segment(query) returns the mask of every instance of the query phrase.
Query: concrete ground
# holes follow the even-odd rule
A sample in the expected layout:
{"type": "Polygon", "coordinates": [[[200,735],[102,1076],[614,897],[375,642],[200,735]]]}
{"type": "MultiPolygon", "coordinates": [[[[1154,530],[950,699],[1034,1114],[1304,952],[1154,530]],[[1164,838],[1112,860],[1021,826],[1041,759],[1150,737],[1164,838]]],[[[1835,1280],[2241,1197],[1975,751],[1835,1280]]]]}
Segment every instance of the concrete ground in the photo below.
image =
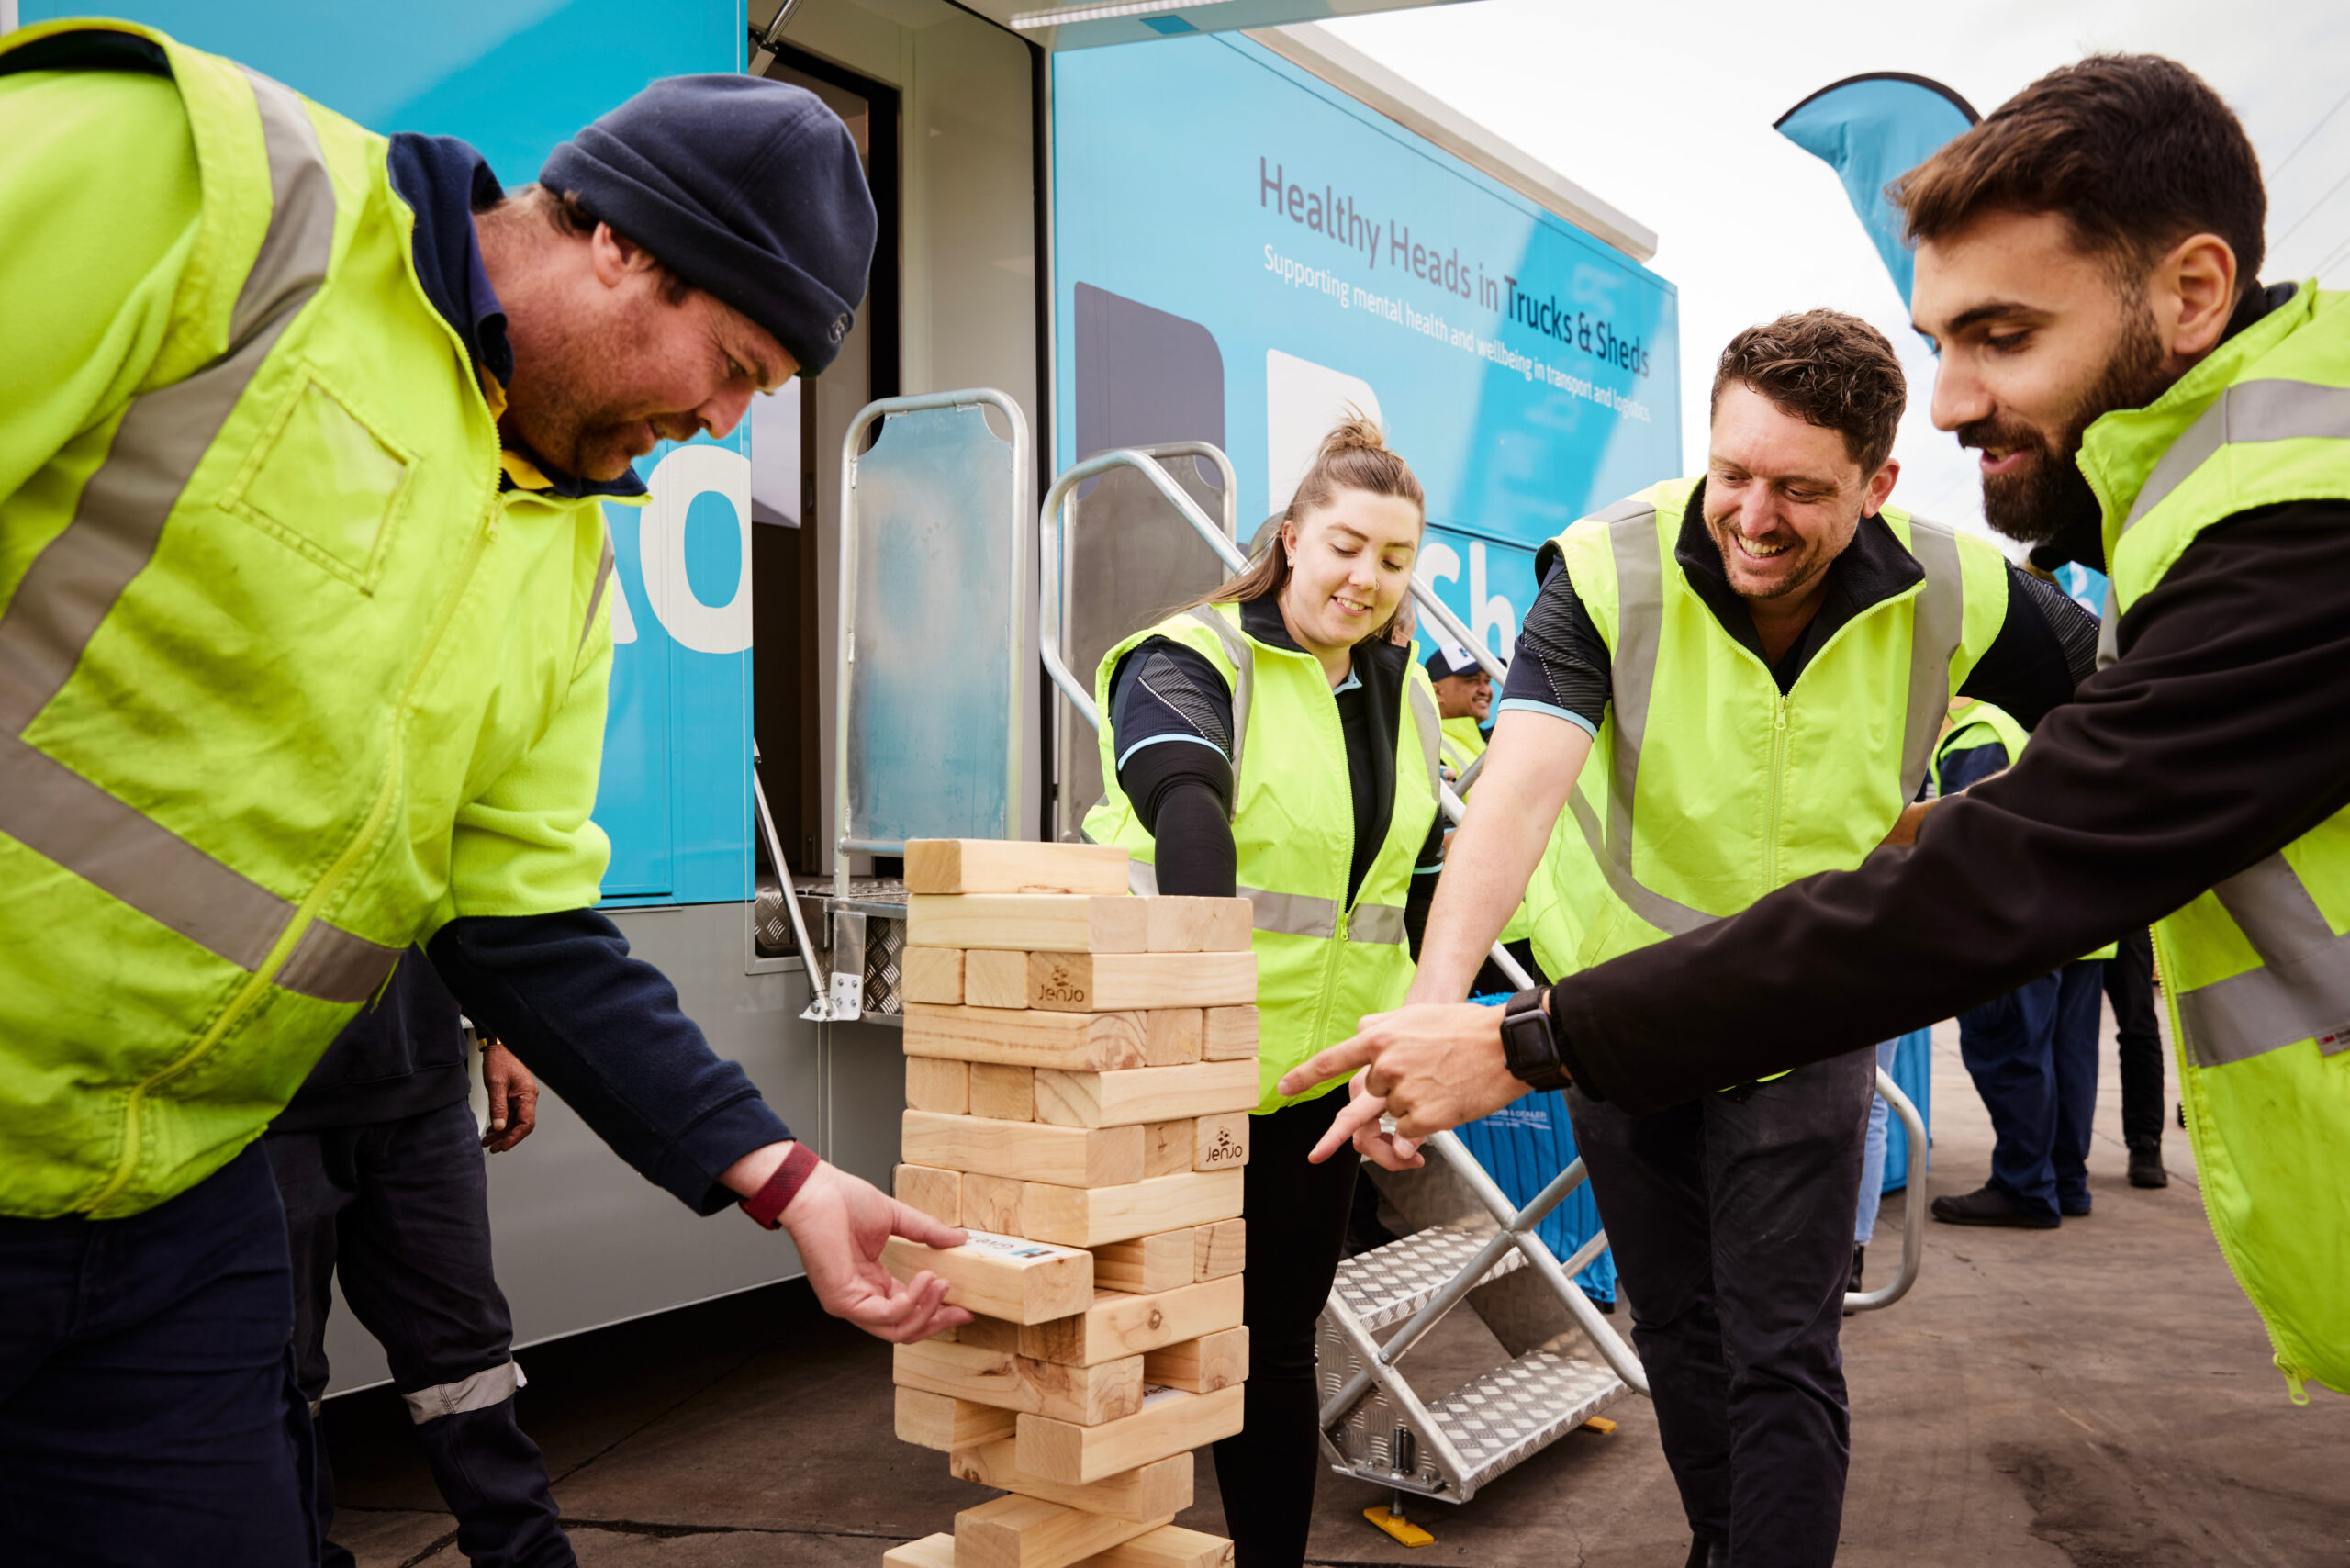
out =
{"type": "MultiPolygon", "coordinates": [[[[2167,1190],[2129,1189],[2109,1044],[2091,1166],[2096,1214],[2050,1233],[1928,1226],[1921,1279],[1904,1303],[1848,1322],[1843,1340],[1853,1406],[1853,1451],[1841,1562],[1854,1568],[1925,1563],[2013,1568],[2185,1568],[2197,1564],[2350,1564],[2350,1401],[2316,1390],[2308,1408],[2289,1406],[2258,1319],[2238,1293],[2208,1231],[2183,1132],[2166,1131],[2167,1190]]],[[[726,1568],[750,1564],[870,1568],[893,1543],[951,1527],[953,1513],[990,1495],[946,1476],[945,1457],[893,1439],[888,1349],[823,1317],[794,1282],[527,1350],[523,1420],[546,1450],[564,1520],[588,1568],[726,1568]]],[[[1437,1543],[1407,1551],[1360,1518],[1385,1493],[1326,1474],[1316,1498],[1313,1563],[1680,1568],[1689,1539],[1644,1401],[1623,1402],[1613,1434],[1573,1433],[1460,1506],[1419,1505],[1437,1543]]],[[[335,1532],[367,1568],[457,1568],[464,1561],[394,1397],[382,1389],[334,1401],[325,1422],[344,1503],[335,1532]]],[[[1946,1025],[1936,1036],[1934,1193],[1971,1191],[1986,1170],[1990,1133],[1946,1025]]],[[[1459,1312],[1414,1356],[1420,1387],[1440,1393],[1501,1359],[1473,1314],[1459,1312]]],[[[1901,1218],[1897,1194],[1871,1248],[1872,1283],[1897,1260],[1901,1218]]],[[[1213,1467],[1202,1456],[1196,1507],[1180,1522],[1221,1532],[1213,1467]]]]}

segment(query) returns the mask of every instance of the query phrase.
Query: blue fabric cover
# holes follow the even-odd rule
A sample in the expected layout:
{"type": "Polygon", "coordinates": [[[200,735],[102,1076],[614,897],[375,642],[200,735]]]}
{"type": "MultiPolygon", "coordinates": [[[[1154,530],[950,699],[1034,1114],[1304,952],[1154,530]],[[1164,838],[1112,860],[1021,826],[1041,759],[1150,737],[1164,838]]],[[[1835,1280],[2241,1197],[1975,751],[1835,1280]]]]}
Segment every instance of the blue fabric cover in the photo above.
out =
{"type": "MultiPolygon", "coordinates": [[[[1529,1094],[1489,1116],[1460,1126],[1457,1136],[1514,1204],[1528,1203],[1578,1155],[1562,1092],[1554,1091],[1529,1094]]],[[[1587,1181],[1539,1222],[1537,1233],[1561,1261],[1603,1227],[1587,1181]]],[[[1617,1272],[1611,1251],[1603,1253],[1576,1278],[1588,1297],[1609,1304],[1616,1298],[1617,1272]]],[[[1508,1000],[1505,995],[1471,999],[1495,1007],[1508,1000]]]]}

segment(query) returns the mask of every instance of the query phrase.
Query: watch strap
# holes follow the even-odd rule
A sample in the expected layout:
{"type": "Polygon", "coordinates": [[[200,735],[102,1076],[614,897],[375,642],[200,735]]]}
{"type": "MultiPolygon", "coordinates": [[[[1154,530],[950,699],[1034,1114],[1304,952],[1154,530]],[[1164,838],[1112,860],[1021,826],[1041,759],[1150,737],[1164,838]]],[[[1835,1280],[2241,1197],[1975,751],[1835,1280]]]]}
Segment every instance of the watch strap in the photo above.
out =
{"type": "Polygon", "coordinates": [[[1516,993],[1505,1005],[1502,1028],[1505,1062],[1510,1071],[1536,1091],[1563,1089],[1572,1081],[1561,1066],[1549,1017],[1542,1008],[1544,991],[1539,987],[1516,993]]]}
{"type": "Polygon", "coordinates": [[[755,1195],[741,1200],[739,1205],[755,1223],[769,1230],[780,1229],[780,1216],[822,1161],[804,1142],[795,1142],[780,1165],[755,1195]]]}

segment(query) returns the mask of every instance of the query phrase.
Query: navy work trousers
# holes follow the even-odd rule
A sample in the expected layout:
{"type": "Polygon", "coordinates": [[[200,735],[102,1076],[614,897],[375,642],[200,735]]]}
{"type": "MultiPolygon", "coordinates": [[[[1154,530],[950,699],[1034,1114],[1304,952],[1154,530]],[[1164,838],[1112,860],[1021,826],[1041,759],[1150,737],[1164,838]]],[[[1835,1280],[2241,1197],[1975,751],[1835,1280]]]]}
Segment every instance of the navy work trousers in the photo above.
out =
{"type": "MultiPolygon", "coordinates": [[[[470,1105],[459,1102],[414,1115],[361,1126],[271,1135],[264,1142],[285,1204],[294,1271],[294,1346],[303,1394],[319,1399],[330,1378],[323,1338],[337,1271],[354,1316],[382,1344],[439,1489],[458,1521],[458,1546],[478,1568],[570,1568],[576,1559],[557,1519],[542,1451],[517,1424],[510,1318],[492,1270],[485,1159],[470,1105]]],[[[316,1466],[316,1512],[321,1540],[332,1523],[335,1490],[323,1444],[316,1466]]],[[[329,1541],[322,1562],[330,1568],[352,1563],[349,1552],[329,1541]]]]}
{"type": "Polygon", "coordinates": [[[1959,1017],[1962,1058],[1989,1114],[1995,1136],[1989,1182],[2027,1212],[2056,1219],[2062,1211],[2087,1214],[2090,1203],[2086,1165],[2096,1099],[2103,962],[2080,959],[1959,1017]]]}
{"type": "Polygon", "coordinates": [[[1720,1092],[1637,1120],[1572,1088],[1567,1096],[1576,1140],[1631,1308],[1633,1337],[1651,1385],[1662,1443],[1695,1537],[1726,1544],[1734,1568],[1822,1568],[1836,1557],[1849,1455],[1849,1408],[1838,1343],[1876,1056],[1865,1048],[1755,1086],[1743,1100],[1720,1092]]]}
{"type": "Polygon", "coordinates": [[[110,1568],[310,1568],[318,1551],[308,1507],[314,1453],[311,1428],[294,1372],[285,1226],[266,1159],[255,1145],[198,1185],[140,1215],[119,1219],[0,1217],[0,1555],[11,1562],[101,1564],[110,1568]]]}

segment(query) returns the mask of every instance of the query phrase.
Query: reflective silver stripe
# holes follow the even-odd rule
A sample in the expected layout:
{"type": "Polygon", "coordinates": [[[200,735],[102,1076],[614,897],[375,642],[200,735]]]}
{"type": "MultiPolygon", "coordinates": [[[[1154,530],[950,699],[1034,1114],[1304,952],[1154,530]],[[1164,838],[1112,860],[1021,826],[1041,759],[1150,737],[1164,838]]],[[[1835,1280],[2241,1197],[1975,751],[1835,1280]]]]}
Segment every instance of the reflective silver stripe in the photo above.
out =
{"type": "Polygon", "coordinates": [[[1678,902],[1640,884],[1631,874],[1628,865],[1620,863],[1606,846],[1598,818],[1579,788],[1569,790],[1569,808],[1583,831],[1585,842],[1611,890],[1640,918],[1670,935],[1679,935],[1695,930],[1719,918],[1678,902]]]}
{"type": "Polygon", "coordinates": [[[1236,895],[1248,898],[1253,905],[1252,924],[1256,930],[1324,939],[1336,937],[1340,907],[1335,900],[1237,886],[1236,895]]]}
{"type": "Polygon", "coordinates": [[[1441,778],[1442,739],[1441,722],[1431,694],[1422,688],[1412,684],[1407,677],[1405,683],[1407,700],[1417,734],[1427,770],[1429,797],[1441,801],[1441,778]]]}
{"type": "Polygon", "coordinates": [[[1194,606],[1189,612],[1192,618],[1214,630],[1235,669],[1232,695],[1233,724],[1231,761],[1236,812],[1239,799],[1240,765],[1248,730],[1248,719],[1253,698],[1253,650],[1246,638],[1211,605],[1194,606]]]}
{"type": "Polygon", "coordinates": [[[1404,909],[1396,905],[1359,904],[1348,918],[1348,939],[1353,942],[1395,945],[1404,945],[1406,941],[1404,909]]]}
{"type": "Polygon", "coordinates": [[[368,1000],[397,963],[404,949],[372,942],[318,920],[303,932],[274,982],[289,991],[331,1002],[361,1002],[368,1000]]]}
{"type": "Polygon", "coordinates": [[[1154,864],[1129,857],[1129,879],[1130,892],[1137,896],[1157,896],[1158,890],[1154,864]]]}
{"type": "Polygon", "coordinates": [[[2118,622],[2120,618],[2117,597],[2112,581],[2109,577],[2100,616],[2100,622],[2096,656],[2096,667],[2101,671],[2118,661],[2118,622]]]}
{"type": "Polygon", "coordinates": [[[510,1398],[528,1383],[518,1363],[509,1361],[453,1383],[432,1386],[401,1395],[414,1423],[420,1425],[443,1417],[489,1407],[510,1398]]]}
{"type": "Polygon", "coordinates": [[[597,577],[587,610],[576,649],[584,647],[590,633],[603,597],[613,574],[615,563],[615,553],[608,524],[605,528],[597,577]]]}
{"type": "Polygon", "coordinates": [[[2209,1067],[2238,1061],[2314,1037],[2338,1051],[2350,1033],[2350,937],[2338,936],[2281,852],[2214,886],[2213,892],[2260,958],[2262,967],[2177,994],[2178,1014],[2190,1047],[2199,1064],[2209,1067]]]}
{"type": "Polygon", "coordinates": [[[2289,379],[2246,381],[2232,386],[2167,448],[2150,474],[2120,532],[2125,533],[2170,496],[2224,446],[2299,439],[2350,439],[2350,389],[2289,379]]]}
{"type": "Polygon", "coordinates": [[[1912,519],[1910,551],[1927,573],[1913,610],[1908,704],[1901,778],[1902,801],[1915,800],[1931,765],[1937,738],[1951,705],[1950,667],[1964,637],[1964,578],[1956,536],[1938,524],[1912,519]]]}

